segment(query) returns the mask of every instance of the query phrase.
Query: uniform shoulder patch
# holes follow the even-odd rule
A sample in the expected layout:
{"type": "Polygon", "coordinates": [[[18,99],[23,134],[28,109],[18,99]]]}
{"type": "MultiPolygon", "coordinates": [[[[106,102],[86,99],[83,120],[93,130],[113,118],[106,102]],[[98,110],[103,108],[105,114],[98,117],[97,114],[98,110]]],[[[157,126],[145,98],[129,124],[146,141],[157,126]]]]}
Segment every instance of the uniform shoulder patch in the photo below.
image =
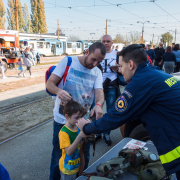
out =
{"type": "Polygon", "coordinates": [[[128,105],[128,104],[124,96],[122,95],[116,100],[115,105],[115,109],[120,112],[121,112],[125,111],[128,105]]]}
{"type": "Polygon", "coordinates": [[[126,94],[130,99],[132,96],[132,95],[129,91],[125,90],[121,93],[124,94],[122,93],[126,94]]]}

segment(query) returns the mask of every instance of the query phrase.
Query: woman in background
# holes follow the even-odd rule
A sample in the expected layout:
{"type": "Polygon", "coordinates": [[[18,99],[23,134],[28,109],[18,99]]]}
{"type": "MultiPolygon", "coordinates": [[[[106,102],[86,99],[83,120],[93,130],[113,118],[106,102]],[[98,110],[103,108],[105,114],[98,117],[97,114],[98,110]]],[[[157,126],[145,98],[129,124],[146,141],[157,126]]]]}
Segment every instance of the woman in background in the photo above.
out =
{"type": "Polygon", "coordinates": [[[175,44],[175,46],[173,50],[173,54],[174,53],[176,57],[177,65],[175,69],[175,72],[179,72],[180,70],[180,53],[179,44],[175,44]]]}
{"type": "Polygon", "coordinates": [[[174,69],[177,63],[176,60],[175,54],[171,52],[173,51],[172,50],[171,46],[168,46],[166,49],[166,51],[163,55],[162,60],[163,58],[164,67],[164,71],[169,74],[170,74],[174,73],[174,69]]]}

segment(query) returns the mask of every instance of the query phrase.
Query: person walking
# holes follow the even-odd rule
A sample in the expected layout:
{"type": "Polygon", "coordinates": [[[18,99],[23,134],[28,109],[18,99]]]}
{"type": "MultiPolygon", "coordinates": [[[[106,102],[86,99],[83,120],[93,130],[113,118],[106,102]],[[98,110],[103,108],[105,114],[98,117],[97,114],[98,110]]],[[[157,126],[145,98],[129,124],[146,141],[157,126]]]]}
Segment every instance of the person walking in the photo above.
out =
{"type": "MultiPolygon", "coordinates": [[[[96,66],[100,64],[103,60],[105,56],[106,52],[106,47],[101,43],[97,42],[92,44],[83,56],[75,56],[69,57],[73,60],[69,68],[66,79],[63,86],[63,81],[61,81],[57,88],[56,83],[63,77],[68,61],[68,57],[63,58],[52,73],[46,84],[48,91],[56,95],[55,106],[53,111],[54,115],[53,140],[53,148],[50,169],[50,180],[60,180],[59,160],[62,155],[62,151],[60,150],[59,143],[58,134],[61,128],[66,124],[66,120],[63,114],[64,105],[72,99],[83,105],[88,110],[92,104],[95,97],[95,105],[91,112],[91,116],[95,116],[98,120],[103,114],[102,108],[104,101],[104,96],[102,84],[102,74],[100,70],[96,66]]],[[[89,157],[90,143],[87,143],[85,150],[85,168],[87,168],[89,161],[89,157]]]]}
{"type": "Polygon", "coordinates": [[[176,58],[174,53],[172,53],[172,49],[171,46],[168,46],[166,49],[166,51],[163,55],[162,60],[163,58],[164,71],[169,74],[175,73],[174,72],[174,68],[176,67],[177,61],[176,63],[176,58]]]}
{"type": "Polygon", "coordinates": [[[40,56],[38,52],[36,56],[37,62],[37,64],[40,64],[40,56]]]}
{"type": "Polygon", "coordinates": [[[2,76],[3,79],[7,78],[4,73],[4,68],[5,70],[3,63],[2,64],[2,59],[0,57],[0,68],[2,76]]]}
{"type": "Polygon", "coordinates": [[[23,63],[22,62],[22,58],[20,56],[18,59],[18,70],[20,70],[20,72],[18,74],[19,77],[20,75],[23,71],[23,66],[22,68],[23,63]]]}
{"type": "Polygon", "coordinates": [[[152,61],[152,62],[154,66],[155,58],[155,53],[153,49],[151,49],[151,45],[149,44],[147,44],[146,47],[146,52],[148,56],[149,56],[152,61]]]}
{"type": "Polygon", "coordinates": [[[176,172],[177,179],[180,180],[180,109],[180,80],[158,69],[154,66],[151,66],[147,60],[147,55],[140,45],[133,44],[128,46],[120,52],[119,64],[120,66],[119,70],[123,75],[126,82],[129,82],[120,97],[116,101],[112,109],[107,112],[103,117],[93,122],[88,124],[84,118],[80,119],[76,125],[83,131],[85,135],[97,134],[117,128],[126,123],[140,118],[150,137],[156,147],[162,164],[168,176],[176,172]]]}
{"type": "Polygon", "coordinates": [[[30,52],[31,52],[33,60],[33,66],[36,65],[36,60],[35,53],[33,48],[31,48],[30,52]]]}
{"type": "Polygon", "coordinates": [[[175,72],[179,72],[180,70],[180,49],[179,44],[175,44],[175,46],[173,50],[173,52],[175,55],[177,63],[175,70],[175,72]]]}
{"type": "Polygon", "coordinates": [[[156,66],[158,66],[162,71],[163,61],[162,57],[165,52],[165,49],[163,47],[163,43],[161,42],[159,42],[159,46],[158,47],[154,49],[155,55],[155,61],[152,63],[156,66]]]}
{"type": "Polygon", "coordinates": [[[23,74],[23,77],[25,77],[26,70],[27,71],[29,71],[30,77],[34,77],[32,75],[32,66],[34,62],[33,61],[33,57],[31,53],[30,51],[29,53],[29,47],[27,47],[24,52],[23,55],[23,60],[24,64],[26,67],[26,69],[23,74]]]}
{"type": "MultiPolygon", "coordinates": [[[[102,38],[101,42],[105,45],[106,49],[106,55],[104,59],[100,64],[102,68],[103,76],[103,87],[105,96],[106,106],[107,111],[112,108],[116,100],[116,99],[120,94],[119,86],[118,85],[117,72],[113,71],[110,67],[116,65],[117,53],[117,51],[111,49],[113,43],[110,35],[104,35],[102,38]]],[[[110,138],[110,131],[108,131],[103,133],[103,139],[106,145],[110,146],[112,144],[112,140],[110,138]]],[[[95,136],[97,142],[98,141],[102,139],[102,138],[101,134],[99,134],[95,136]]]]}

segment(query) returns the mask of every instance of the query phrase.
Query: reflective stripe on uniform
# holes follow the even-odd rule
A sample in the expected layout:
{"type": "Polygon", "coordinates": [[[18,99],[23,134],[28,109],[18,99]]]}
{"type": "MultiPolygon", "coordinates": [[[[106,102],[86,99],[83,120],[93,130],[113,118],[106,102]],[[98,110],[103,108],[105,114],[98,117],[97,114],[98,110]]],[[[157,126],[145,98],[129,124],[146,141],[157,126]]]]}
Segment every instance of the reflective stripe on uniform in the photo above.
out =
{"type": "Polygon", "coordinates": [[[171,151],[163,155],[159,156],[162,164],[168,163],[176,159],[180,158],[180,146],[178,146],[178,147],[171,151]]]}

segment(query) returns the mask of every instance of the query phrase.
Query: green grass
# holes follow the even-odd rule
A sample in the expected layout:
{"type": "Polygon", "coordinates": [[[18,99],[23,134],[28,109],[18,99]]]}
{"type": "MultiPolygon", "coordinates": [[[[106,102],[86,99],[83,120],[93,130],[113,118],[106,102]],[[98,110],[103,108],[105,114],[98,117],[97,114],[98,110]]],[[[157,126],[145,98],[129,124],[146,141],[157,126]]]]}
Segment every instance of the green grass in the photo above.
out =
{"type": "Polygon", "coordinates": [[[36,66],[41,65],[56,64],[60,63],[57,61],[53,62],[49,62],[45,63],[36,64],[36,66]]]}

